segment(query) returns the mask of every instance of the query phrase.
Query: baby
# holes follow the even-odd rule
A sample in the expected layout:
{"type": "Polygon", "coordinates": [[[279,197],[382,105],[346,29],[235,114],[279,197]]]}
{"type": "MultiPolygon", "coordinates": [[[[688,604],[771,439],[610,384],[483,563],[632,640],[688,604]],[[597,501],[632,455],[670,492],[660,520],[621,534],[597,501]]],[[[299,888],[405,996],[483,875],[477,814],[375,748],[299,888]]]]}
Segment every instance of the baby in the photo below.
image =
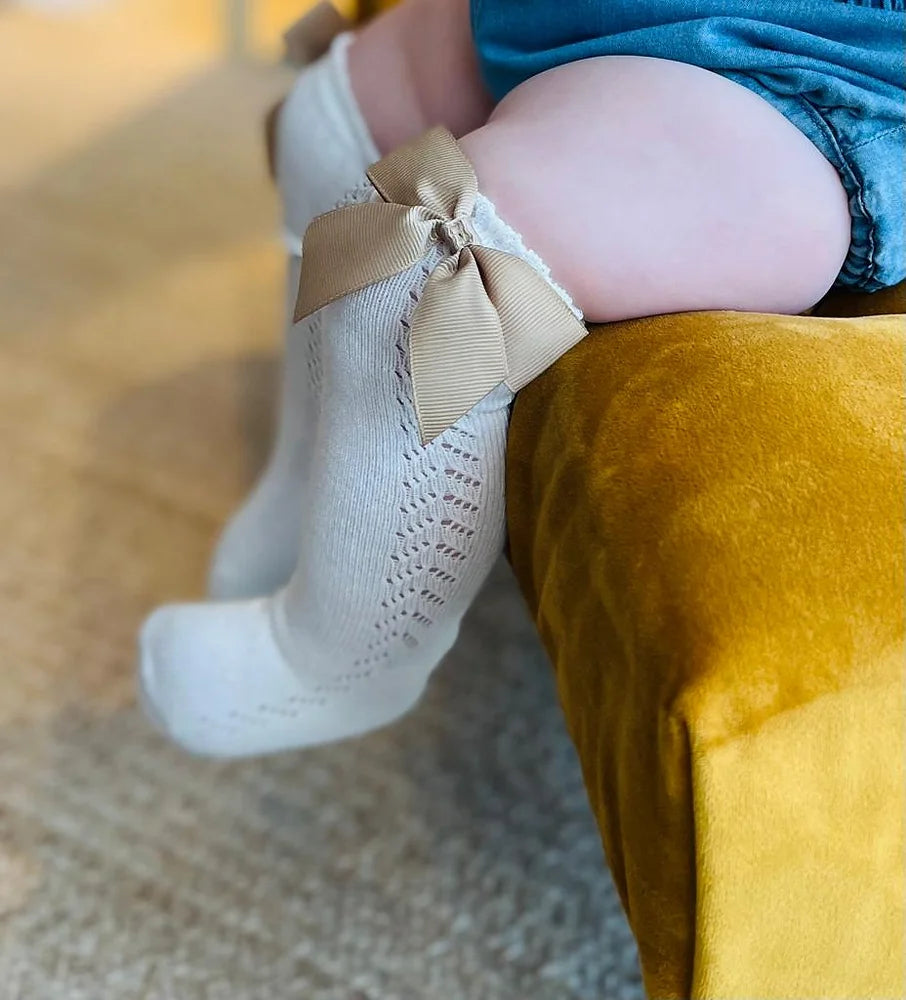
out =
{"type": "Polygon", "coordinates": [[[871,291],[904,279],[904,0],[557,0],[406,0],[353,35],[344,35],[298,78],[277,119],[275,167],[287,238],[286,352],[278,438],[265,473],[220,540],[210,574],[210,602],[162,607],[148,619],[141,636],[141,689],[148,712],[164,731],[191,752],[227,757],[268,753],[357,735],[392,721],[414,705],[505,543],[504,458],[512,395],[587,333],[583,323],[710,308],[797,314],[811,306],[834,284],[871,291]]]}

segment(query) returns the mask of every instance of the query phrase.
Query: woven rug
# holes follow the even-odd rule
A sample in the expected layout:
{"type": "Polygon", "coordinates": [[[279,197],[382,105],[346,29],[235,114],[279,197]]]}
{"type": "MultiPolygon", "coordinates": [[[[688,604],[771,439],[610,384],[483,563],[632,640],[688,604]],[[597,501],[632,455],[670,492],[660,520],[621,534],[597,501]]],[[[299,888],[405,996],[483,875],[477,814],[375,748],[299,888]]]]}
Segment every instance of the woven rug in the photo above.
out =
{"type": "Polygon", "coordinates": [[[260,145],[260,114],[286,81],[272,68],[222,64],[209,23],[190,4],[125,2],[64,23],[0,6],[0,133],[17,141],[0,146],[0,433],[3,458],[0,512],[0,1000],[640,1000],[634,947],[611,885],[544,658],[505,565],[495,573],[421,706],[397,727],[349,744],[238,765],[188,759],[156,737],[135,710],[132,682],[134,635],[142,616],[158,601],[198,596],[216,531],[264,461],[272,406],[282,263],[260,145]],[[142,45],[123,45],[141,24],[142,45]]]}

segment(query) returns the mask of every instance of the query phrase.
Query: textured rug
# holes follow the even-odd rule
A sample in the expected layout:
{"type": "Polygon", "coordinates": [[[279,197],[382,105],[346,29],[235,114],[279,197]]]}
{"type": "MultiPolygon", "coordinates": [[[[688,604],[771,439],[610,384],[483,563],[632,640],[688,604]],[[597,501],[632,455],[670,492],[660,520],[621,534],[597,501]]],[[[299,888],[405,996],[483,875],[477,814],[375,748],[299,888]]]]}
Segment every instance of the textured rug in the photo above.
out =
{"type": "Polygon", "coordinates": [[[153,603],[200,593],[207,555],[219,526],[262,462],[269,432],[282,262],[272,237],[274,212],[260,151],[259,115],[284,82],[277,70],[221,64],[209,4],[124,1],[64,23],[0,7],[0,134],[16,138],[0,147],[0,533],[0,1000],[638,1000],[642,996],[633,944],[610,883],[543,655],[505,565],[493,577],[423,704],[399,725],[363,741],[234,766],[190,760],[158,739],[135,711],[132,680],[134,631],[153,603]]]}

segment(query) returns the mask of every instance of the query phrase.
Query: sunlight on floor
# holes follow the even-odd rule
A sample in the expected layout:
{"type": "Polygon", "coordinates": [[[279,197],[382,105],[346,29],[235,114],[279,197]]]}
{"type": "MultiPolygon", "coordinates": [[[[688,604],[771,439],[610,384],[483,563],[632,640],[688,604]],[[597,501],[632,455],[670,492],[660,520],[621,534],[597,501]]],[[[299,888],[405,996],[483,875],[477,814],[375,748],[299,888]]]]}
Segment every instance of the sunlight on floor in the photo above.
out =
{"type": "Polygon", "coordinates": [[[0,6],[0,120],[4,141],[0,150],[0,186],[21,181],[26,175],[101,133],[203,67],[222,59],[236,48],[229,37],[239,11],[246,21],[244,49],[251,58],[277,59],[282,30],[311,5],[311,0],[221,0],[94,0],[89,4],[70,7],[0,6]]]}

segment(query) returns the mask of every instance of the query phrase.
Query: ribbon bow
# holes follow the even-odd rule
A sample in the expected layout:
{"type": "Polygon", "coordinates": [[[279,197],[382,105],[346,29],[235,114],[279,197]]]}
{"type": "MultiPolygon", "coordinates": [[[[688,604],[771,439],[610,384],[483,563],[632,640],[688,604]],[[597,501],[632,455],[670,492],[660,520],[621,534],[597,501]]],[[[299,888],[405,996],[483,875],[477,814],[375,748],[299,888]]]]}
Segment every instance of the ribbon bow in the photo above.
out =
{"type": "Polygon", "coordinates": [[[383,200],[346,206],[317,217],[306,231],[295,317],[296,321],[337,299],[411,268],[438,242],[451,252],[431,273],[412,317],[410,336],[410,364],[416,413],[423,445],[434,439],[503,381],[515,392],[526,385],[588,332],[548,282],[520,257],[476,243],[470,222],[477,193],[477,180],[471,164],[449,132],[439,127],[376,163],[367,174],[383,200]]]}

